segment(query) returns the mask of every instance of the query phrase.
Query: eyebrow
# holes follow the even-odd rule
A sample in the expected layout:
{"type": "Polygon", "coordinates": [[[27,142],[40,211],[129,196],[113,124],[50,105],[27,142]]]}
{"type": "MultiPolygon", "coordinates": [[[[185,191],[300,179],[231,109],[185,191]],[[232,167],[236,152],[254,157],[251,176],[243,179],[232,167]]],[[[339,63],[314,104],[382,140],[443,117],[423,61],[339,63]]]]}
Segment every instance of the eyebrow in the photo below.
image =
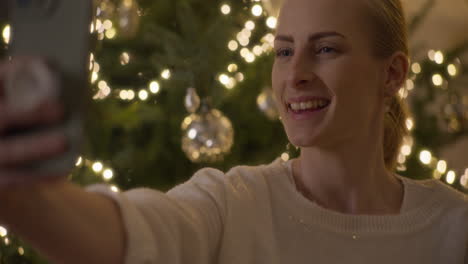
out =
{"type": "MultiPolygon", "coordinates": [[[[331,31],[327,31],[329,32],[320,32],[313,34],[308,37],[308,42],[312,42],[323,38],[337,36],[345,39],[346,37],[343,35],[337,32],[331,31]]],[[[275,41],[282,41],[294,43],[294,40],[292,36],[290,35],[278,35],[275,37],[275,41]]]]}

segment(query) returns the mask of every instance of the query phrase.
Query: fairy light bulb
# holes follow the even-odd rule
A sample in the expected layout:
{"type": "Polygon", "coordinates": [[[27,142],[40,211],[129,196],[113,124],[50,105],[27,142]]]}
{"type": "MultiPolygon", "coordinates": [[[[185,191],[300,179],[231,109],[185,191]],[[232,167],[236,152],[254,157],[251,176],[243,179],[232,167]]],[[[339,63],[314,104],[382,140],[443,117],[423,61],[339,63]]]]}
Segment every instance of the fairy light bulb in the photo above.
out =
{"type": "Polygon", "coordinates": [[[252,14],[257,17],[261,16],[263,12],[263,9],[261,5],[257,4],[253,6],[251,12],[252,10],[252,14]]]}
{"type": "Polygon", "coordinates": [[[426,150],[424,150],[420,152],[420,160],[422,163],[427,165],[430,164],[432,158],[432,154],[428,151],[426,150]]]}
{"type": "Polygon", "coordinates": [[[145,90],[140,90],[138,94],[138,96],[140,99],[140,100],[144,101],[148,99],[148,92],[145,90]]]}
{"type": "Polygon", "coordinates": [[[166,69],[162,71],[161,76],[163,78],[167,80],[168,79],[171,77],[171,73],[169,69],[166,69]]]}
{"type": "Polygon", "coordinates": [[[434,57],[434,61],[438,64],[442,64],[444,61],[444,55],[441,51],[437,51],[436,53],[435,51],[434,57]]]}
{"type": "Polygon", "coordinates": [[[453,171],[449,171],[446,176],[446,182],[449,184],[453,184],[455,182],[456,176],[455,172],[453,171]]]}
{"type": "Polygon", "coordinates": [[[421,70],[421,65],[418,63],[413,63],[411,67],[411,69],[413,72],[413,73],[417,74],[421,73],[422,69],[421,70]]]}
{"type": "Polygon", "coordinates": [[[103,164],[100,162],[95,162],[92,166],[93,171],[97,173],[101,172],[103,168],[103,164]]]}
{"type": "Polygon", "coordinates": [[[229,77],[225,74],[221,74],[219,77],[220,84],[221,82],[223,85],[227,85],[229,82],[229,77]]]}
{"type": "Polygon", "coordinates": [[[228,44],[228,46],[229,50],[233,51],[237,50],[239,45],[238,44],[235,40],[231,40],[228,44]]]}
{"type": "Polygon", "coordinates": [[[245,23],[245,28],[251,31],[255,29],[255,23],[252,21],[250,20],[245,23]]]}
{"type": "Polygon", "coordinates": [[[435,86],[442,86],[443,82],[443,77],[439,74],[434,74],[432,77],[432,81],[435,86]]]}
{"type": "Polygon", "coordinates": [[[275,29],[277,25],[277,18],[273,17],[269,17],[266,21],[267,26],[272,29],[275,29]]]}
{"type": "Polygon", "coordinates": [[[442,160],[440,160],[439,162],[438,160],[437,167],[437,171],[441,173],[441,174],[445,173],[447,169],[447,165],[446,161],[442,160]]]}
{"type": "Polygon", "coordinates": [[[113,171],[111,169],[107,169],[105,170],[104,170],[103,174],[103,178],[106,180],[111,180],[113,177],[113,171]]]}
{"type": "Polygon", "coordinates": [[[160,89],[160,86],[158,82],[156,81],[152,81],[149,86],[151,93],[155,94],[159,93],[160,89]]]}
{"type": "Polygon", "coordinates": [[[226,15],[230,14],[231,10],[231,7],[229,5],[225,4],[221,6],[221,10],[222,14],[226,15]]]}
{"type": "Polygon", "coordinates": [[[6,25],[3,30],[2,32],[3,40],[5,44],[9,44],[10,43],[11,29],[10,25],[6,25]]]}

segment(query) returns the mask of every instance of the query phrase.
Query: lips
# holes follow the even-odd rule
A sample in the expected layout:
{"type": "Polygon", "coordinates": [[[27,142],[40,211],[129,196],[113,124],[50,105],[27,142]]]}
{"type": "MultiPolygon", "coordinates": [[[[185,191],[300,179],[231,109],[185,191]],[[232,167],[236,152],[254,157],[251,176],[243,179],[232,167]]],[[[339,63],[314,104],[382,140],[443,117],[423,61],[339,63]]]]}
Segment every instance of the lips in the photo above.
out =
{"type": "Polygon", "coordinates": [[[329,106],[331,102],[331,100],[327,98],[321,97],[311,96],[307,96],[309,97],[298,97],[289,99],[286,104],[286,108],[290,111],[294,112],[295,113],[299,113],[307,111],[309,112],[313,111],[317,111],[325,108],[329,106]]]}

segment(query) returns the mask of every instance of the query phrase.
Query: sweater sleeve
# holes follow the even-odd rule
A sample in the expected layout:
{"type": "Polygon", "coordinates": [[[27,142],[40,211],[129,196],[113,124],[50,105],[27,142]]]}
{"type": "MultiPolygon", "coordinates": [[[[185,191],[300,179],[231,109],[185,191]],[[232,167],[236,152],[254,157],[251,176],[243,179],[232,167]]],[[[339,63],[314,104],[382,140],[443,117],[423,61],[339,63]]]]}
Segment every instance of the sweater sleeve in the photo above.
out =
{"type": "Polygon", "coordinates": [[[222,232],[225,207],[225,199],[224,174],[214,169],[204,169],[197,172],[189,181],[177,186],[166,193],[146,188],[139,188],[120,193],[112,192],[108,185],[92,185],[86,188],[87,191],[101,194],[111,198],[119,207],[126,233],[126,241],[125,264],[171,263],[178,264],[187,263],[202,264],[215,263],[222,232]]]}

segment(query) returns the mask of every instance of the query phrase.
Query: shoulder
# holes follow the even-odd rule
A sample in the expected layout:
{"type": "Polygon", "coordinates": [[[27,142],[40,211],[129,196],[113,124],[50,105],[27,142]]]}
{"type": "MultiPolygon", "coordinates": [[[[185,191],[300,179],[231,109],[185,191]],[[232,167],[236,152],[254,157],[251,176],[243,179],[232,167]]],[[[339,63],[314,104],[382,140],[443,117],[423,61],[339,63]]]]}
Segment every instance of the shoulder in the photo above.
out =
{"type": "Polygon", "coordinates": [[[280,161],[277,159],[269,164],[264,164],[252,166],[242,165],[236,166],[225,172],[219,170],[214,168],[204,168],[197,171],[186,184],[193,185],[203,188],[216,188],[214,187],[222,188],[226,191],[231,192],[235,192],[244,194],[248,194],[255,190],[261,189],[267,186],[270,177],[273,177],[274,172],[278,170],[281,166],[280,161]]]}

